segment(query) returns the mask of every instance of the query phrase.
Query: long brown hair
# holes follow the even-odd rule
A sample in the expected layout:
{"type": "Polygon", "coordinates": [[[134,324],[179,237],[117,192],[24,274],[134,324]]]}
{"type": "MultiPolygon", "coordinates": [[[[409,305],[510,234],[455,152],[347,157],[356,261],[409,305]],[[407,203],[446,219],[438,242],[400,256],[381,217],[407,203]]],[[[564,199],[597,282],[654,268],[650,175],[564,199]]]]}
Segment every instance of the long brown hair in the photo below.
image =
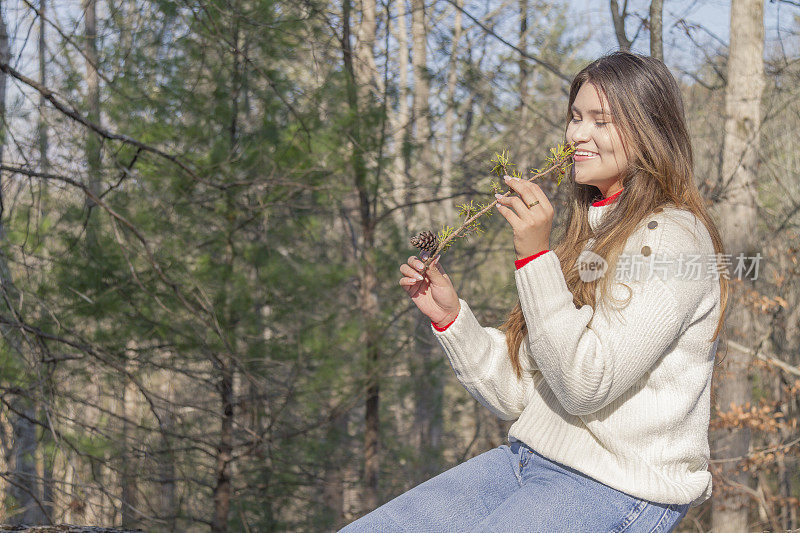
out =
{"type": "MultiPolygon", "coordinates": [[[[575,183],[573,169],[569,181],[565,231],[553,250],[559,259],[562,271],[576,306],[588,305],[596,310],[595,296],[598,290],[601,305],[607,301],[613,276],[601,276],[598,280],[583,282],[576,267],[576,261],[590,239],[594,239],[589,249],[607,260],[607,272],[614,272],[617,261],[627,241],[639,224],[657,208],[671,206],[691,211],[707,228],[717,254],[724,254],[721,236],[694,181],[692,147],[686,126],[682,97],[677,83],[663,62],[654,58],[627,52],[615,52],[595,60],[576,75],[570,87],[566,121],[570,119],[572,105],[582,85],[589,82],[605,95],[615,124],[620,133],[629,163],[622,177],[622,191],[616,201],[617,205],[606,214],[594,232],[589,225],[588,212],[591,203],[603,197],[596,186],[575,183]]],[[[519,300],[499,329],[504,330],[510,358],[518,378],[523,376],[518,354],[527,329],[519,300]]],[[[717,338],[723,325],[730,282],[720,275],[721,313],[712,341],[717,338]]]]}

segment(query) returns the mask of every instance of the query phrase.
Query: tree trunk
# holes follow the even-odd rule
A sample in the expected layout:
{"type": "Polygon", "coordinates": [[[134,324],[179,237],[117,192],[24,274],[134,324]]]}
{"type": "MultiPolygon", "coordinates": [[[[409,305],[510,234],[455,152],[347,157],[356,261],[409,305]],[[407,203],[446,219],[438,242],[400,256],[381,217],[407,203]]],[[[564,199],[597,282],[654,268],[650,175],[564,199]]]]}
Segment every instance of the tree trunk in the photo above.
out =
{"type": "MultiPolygon", "coordinates": [[[[121,405],[123,460],[121,467],[121,480],[122,498],[121,511],[123,528],[133,528],[137,526],[138,516],[136,512],[138,487],[137,482],[138,469],[136,456],[132,452],[133,444],[136,440],[134,424],[130,421],[135,417],[135,397],[136,391],[134,383],[130,379],[125,379],[122,389],[122,398],[121,405]]],[[[129,349],[135,347],[135,341],[129,341],[129,349]]],[[[127,364],[127,371],[133,371],[132,366],[127,364]]],[[[130,352],[129,356],[134,357],[136,353],[130,352]]]]}
{"type": "Polygon", "coordinates": [[[526,122],[527,111],[528,85],[529,72],[527,58],[523,56],[527,53],[528,16],[528,0],[519,0],[519,21],[520,25],[519,44],[519,48],[522,52],[518,60],[520,74],[519,81],[519,90],[520,96],[519,107],[521,123],[524,125],[526,122]]]}
{"type": "Polygon", "coordinates": [[[48,450],[53,444],[52,435],[49,429],[47,417],[42,416],[41,418],[45,426],[42,440],[43,444],[41,452],[42,458],[42,503],[44,507],[44,513],[50,517],[50,524],[54,516],[56,494],[55,491],[54,466],[55,459],[54,454],[49,456],[48,450]]]}
{"type": "Polygon", "coordinates": [[[366,350],[367,363],[366,367],[368,375],[366,401],[364,447],[364,504],[369,510],[377,507],[380,501],[379,484],[380,454],[379,409],[380,385],[380,356],[378,340],[379,331],[377,320],[379,310],[377,292],[378,287],[374,255],[374,237],[371,219],[362,219],[363,249],[365,253],[359,272],[360,284],[359,297],[361,312],[365,326],[362,336],[362,340],[366,350]]]}
{"type": "MultiPolygon", "coordinates": [[[[213,533],[224,533],[228,531],[228,523],[233,496],[232,479],[233,475],[234,425],[234,406],[236,375],[234,353],[226,353],[219,356],[215,363],[218,367],[218,387],[221,412],[220,429],[215,469],[217,479],[213,490],[214,504],[214,514],[211,527],[213,533]]],[[[238,155],[240,93],[243,86],[243,64],[239,53],[234,52],[241,46],[241,33],[238,18],[231,29],[233,37],[232,65],[230,75],[231,118],[228,129],[229,137],[229,158],[234,161],[238,155]]],[[[227,261],[222,287],[229,286],[234,267],[232,251],[227,261]]],[[[231,215],[228,220],[232,223],[236,219],[232,214],[235,208],[227,196],[226,208],[231,215]]],[[[228,292],[223,289],[225,303],[223,307],[225,313],[229,313],[228,292]]],[[[226,230],[231,235],[235,230],[232,225],[226,230]]]]}
{"type": "Polygon", "coordinates": [[[233,421],[233,375],[230,365],[226,361],[219,370],[219,382],[218,386],[219,398],[222,408],[220,424],[220,431],[215,468],[216,478],[213,494],[214,504],[214,510],[211,528],[213,533],[224,533],[228,531],[228,519],[231,503],[231,484],[230,465],[232,458],[233,421]]]}
{"type": "Polygon", "coordinates": [[[346,75],[348,105],[353,118],[350,128],[350,134],[353,139],[350,162],[352,167],[358,200],[360,238],[358,244],[358,295],[359,307],[364,326],[360,340],[366,352],[366,399],[364,439],[363,505],[370,510],[378,506],[380,499],[379,489],[380,449],[379,414],[380,380],[379,368],[380,356],[378,319],[379,307],[377,292],[378,286],[374,250],[374,236],[375,222],[363,148],[359,109],[358,92],[350,30],[351,7],[350,0],[343,0],[342,37],[341,44],[346,75]]]}
{"type": "MultiPolygon", "coordinates": [[[[527,44],[528,40],[528,22],[529,4],[528,0],[519,0],[519,48],[522,52],[518,57],[519,79],[519,102],[518,106],[519,118],[519,128],[518,135],[520,139],[528,139],[535,123],[531,123],[530,116],[530,83],[531,73],[529,60],[526,56],[528,52],[527,44]]],[[[519,143],[526,148],[515,155],[519,165],[516,168],[523,172],[530,167],[531,159],[530,143],[519,143]]]]}
{"type": "MultiPolygon", "coordinates": [[[[438,473],[442,462],[440,446],[442,431],[443,381],[442,376],[444,367],[441,350],[430,332],[430,320],[418,311],[415,315],[415,346],[410,366],[415,386],[415,434],[414,443],[418,449],[419,465],[416,477],[419,482],[438,473]]],[[[423,0],[412,0],[412,63],[414,78],[413,103],[414,145],[418,147],[414,175],[418,180],[416,190],[421,190],[425,197],[437,195],[440,187],[435,186],[435,179],[430,114],[430,76],[427,65],[427,11],[423,0]]],[[[436,232],[441,222],[456,222],[446,219],[446,211],[438,204],[421,204],[415,209],[414,222],[436,232]]]]}
{"type": "Polygon", "coordinates": [[[178,514],[176,495],[176,480],[175,455],[173,450],[172,439],[168,434],[175,430],[175,419],[172,402],[171,388],[169,381],[165,379],[160,386],[160,395],[167,400],[160,414],[163,431],[159,437],[160,441],[160,449],[157,459],[159,482],[159,489],[160,503],[158,507],[160,516],[165,522],[167,531],[176,531],[176,518],[178,514]]]}
{"type": "MultiPolygon", "coordinates": [[[[779,530],[788,530],[794,526],[790,526],[790,506],[787,499],[791,497],[791,478],[787,463],[786,456],[782,454],[776,454],[777,480],[778,497],[785,498],[778,506],[778,514],[777,518],[780,522],[780,526],[779,530]]],[[[778,408],[784,415],[786,421],[789,414],[788,403],[788,399],[783,397],[782,390],[784,383],[780,374],[771,378],[773,382],[773,397],[778,403],[778,408]]],[[[770,447],[776,447],[783,443],[791,440],[792,432],[789,427],[782,427],[776,432],[768,434],[768,440],[770,447]]]]}
{"type": "MultiPolygon", "coordinates": [[[[8,517],[8,521],[13,524],[47,524],[41,500],[36,465],[36,451],[37,447],[35,417],[35,407],[30,390],[22,389],[16,396],[10,397],[10,403],[15,407],[8,414],[12,429],[12,440],[7,461],[7,469],[10,473],[7,483],[7,493],[11,498],[16,509],[14,514],[8,517]]],[[[11,318],[17,313],[10,303],[19,300],[19,295],[14,285],[9,266],[4,256],[0,253],[0,286],[2,290],[0,297],[0,309],[11,318]]],[[[3,339],[15,354],[23,360],[23,367],[27,370],[29,365],[24,361],[28,348],[19,331],[8,325],[3,325],[0,330],[3,339]]],[[[10,63],[10,53],[8,35],[3,12],[0,8],[0,60],[5,63],[10,63]]],[[[0,73],[0,124],[3,128],[8,123],[5,116],[6,90],[6,73],[0,73]]],[[[5,241],[5,229],[2,217],[4,209],[3,185],[0,181],[0,242],[5,241]]],[[[4,144],[0,141],[0,163],[3,162],[4,144]]],[[[25,376],[19,376],[20,383],[25,383],[29,381],[25,376]]]]}
{"type": "Polygon", "coordinates": [[[375,0],[361,0],[361,20],[357,27],[355,55],[358,61],[354,61],[354,72],[357,85],[359,102],[362,106],[371,101],[374,96],[374,89],[376,85],[376,68],[374,52],[374,47],[376,36],[376,5],[375,0]]]}
{"type": "MultiPolygon", "coordinates": [[[[3,2],[0,2],[0,61],[6,64],[10,64],[10,52],[8,35],[4,12],[2,9],[3,2]]],[[[6,121],[5,110],[7,83],[7,74],[0,70],[0,117],[2,117],[2,122],[0,122],[0,127],[5,128],[8,122],[6,121]]],[[[3,162],[5,135],[0,138],[0,162],[3,162]]],[[[4,215],[4,203],[0,201],[0,228],[2,228],[2,215],[4,215]]],[[[3,200],[3,187],[0,187],[0,200],[3,200]]],[[[4,239],[6,234],[2,233],[0,239],[4,239]]]]}
{"type": "Polygon", "coordinates": [[[649,16],[650,22],[650,55],[662,61],[664,60],[663,51],[663,29],[662,25],[663,11],[663,0],[651,0],[649,16]]]}
{"type": "MultiPolygon", "coordinates": [[[[415,191],[422,191],[426,196],[435,190],[433,170],[431,163],[432,159],[430,112],[429,107],[430,85],[430,75],[427,68],[426,53],[427,47],[426,10],[424,0],[411,0],[412,14],[412,66],[414,78],[414,85],[412,102],[413,140],[418,149],[417,163],[414,167],[414,178],[412,185],[415,191]]],[[[414,222],[426,224],[431,228],[434,223],[432,210],[428,204],[423,204],[421,210],[416,210],[414,222]]]]}
{"type": "MultiPolygon", "coordinates": [[[[723,195],[719,219],[726,250],[734,259],[740,255],[751,257],[758,251],[759,241],[757,233],[757,196],[756,187],[760,122],[760,103],[763,86],[763,47],[764,43],[763,4],[760,0],[733,0],[731,8],[731,23],[722,172],[728,183],[723,195]]],[[[720,462],[712,508],[712,529],[717,533],[748,531],[749,494],[728,482],[752,487],[751,476],[742,470],[736,461],[720,462]]],[[[717,367],[715,405],[716,411],[728,411],[732,404],[743,404],[751,400],[751,384],[748,376],[751,356],[728,346],[723,362],[717,367]]],[[[741,302],[741,295],[754,287],[752,272],[750,276],[733,277],[731,307],[727,318],[730,331],[729,337],[749,346],[756,331],[755,317],[741,302]]],[[[712,453],[716,460],[746,456],[750,441],[750,428],[745,428],[722,428],[712,432],[712,453]]]]}
{"type": "MultiPolygon", "coordinates": [[[[339,414],[331,421],[327,431],[326,442],[332,443],[333,447],[325,463],[326,470],[323,485],[323,501],[333,529],[337,531],[345,525],[344,492],[344,477],[346,462],[344,451],[349,444],[347,425],[347,411],[339,414]]],[[[334,402],[329,403],[329,409],[334,409],[334,402]]]]}
{"type": "MultiPolygon", "coordinates": [[[[767,349],[791,365],[797,366],[797,344],[792,333],[792,324],[797,324],[799,316],[796,294],[788,294],[789,306],[780,308],[773,317],[774,323],[767,343],[767,349]]],[[[778,515],[781,531],[797,529],[797,505],[790,504],[792,495],[793,457],[778,452],[775,457],[777,472],[777,496],[780,500],[778,515]]],[[[784,387],[789,387],[791,378],[779,372],[769,378],[773,381],[773,397],[777,408],[783,415],[783,424],[777,432],[769,434],[770,447],[791,441],[795,433],[790,422],[793,416],[793,405],[798,399],[784,392],[784,387]]],[[[780,259],[778,266],[781,272],[792,268],[788,256],[780,259]]]]}
{"type": "MultiPolygon", "coordinates": [[[[44,117],[44,111],[46,107],[46,100],[40,92],[38,107],[39,116],[38,133],[38,138],[40,161],[39,167],[41,172],[46,173],[49,171],[48,151],[48,133],[47,124],[44,117]]],[[[47,4],[46,0],[40,0],[40,6],[38,52],[39,82],[43,87],[47,86],[46,73],[46,60],[45,56],[46,44],[46,25],[45,21],[47,4]]]]}
{"type": "MultiPolygon", "coordinates": [[[[452,170],[455,142],[455,128],[458,105],[455,99],[455,90],[457,85],[458,65],[458,51],[462,33],[462,12],[463,0],[455,0],[456,8],[454,14],[453,34],[448,74],[446,104],[445,119],[444,152],[442,160],[442,179],[441,196],[448,197],[452,195],[454,190],[454,179],[452,170]]],[[[455,221],[456,215],[453,199],[442,202],[443,213],[445,220],[452,225],[455,221]]]]}
{"type": "Polygon", "coordinates": [[[41,525],[49,523],[44,514],[44,506],[41,501],[36,464],[36,451],[37,447],[35,419],[36,410],[33,402],[30,398],[19,396],[12,400],[13,412],[8,414],[11,419],[13,431],[12,453],[9,469],[12,473],[8,485],[8,494],[13,497],[16,511],[9,519],[10,524],[41,525]]]}
{"type": "MultiPolygon", "coordinates": [[[[85,43],[87,98],[87,119],[94,124],[100,125],[100,110],[99,75],[97,69],[98,62],[96,20],[96,0],[84,0],[85,20],[85,43]]],[[[88,187],[96,195],[100,193],[101,175],[101,138],[87,127],[86,132],[86,154],[88,170],[88,187]]],[[[91,217],[91,211],[95,206],[94,202],[87,196],[85,205],[90,211],[90,216],[86,231],[87,247],[91,255],[97,247],[97,232],[96,215],[91,217]]]]}
{"type": "MultiPolygon", "coordinates": [[[[408,34],[406,19],[407,14],[405,0],[397,0],[394,4],[397,8],[396,19],[396,25],[392,27],[393,35],[397,42],[398,71],[398,97],[397,112],[393,114],[391,108],[387,110],[392,128],[392,139],[394,150],[394,164],[390,173],[392,185],[392,195],[395,205],[405,205],[411,201],[411,191],[407,145],[410,141],[410,119],[408,71],[409,67],[408,34]]],[[[393,211],[393,218],[399,228],[410,228],[410,214],[413,210],[409,207],[393,211]]]]}
{"type": "Polygon", "coordinates": [[[625,1],[621,11],[617,0],[610,0],[610,7],[614,29],[620,50],[625,51],[629,51],[633,42],[627,38],[625,26],[628,14],[626,9],[627,7],[627,1],[625,1]]]}
{"type": "MultiPolygon", "coordinates": [[[[42,438],[42,469],[43,473],[42,484],[42,500],[47,515],[52,517],[55,507],[55,482],[53,474],[54,455],[48,455],[47,450],[54,445],[53,435],[50,429],[50,420],[43,409],[40,413],[40,419],[43,423],[42,438]]],[[[45,118],[46,102],[44,97],[40,92],[38,104],[38,125],[37,134],[39,149],[39,170],[43,173],[48,173],[50,169],[48,156],[49,148],[48,126],[45,118]]],[[[40,13],[39,20],[38,51],[39,82],[43,86],[47,86],[46,69],[46,26],[47,0],[40,0],[39,9],[40,13]]],[[[53,386],[51,377],[55,369],[55,362],[47,365],[44,374],[49,391],[53,386]]],[[[46,187],[42,187],[39,205],[43,206],[47,205],[48,191],[46,187]]],[[[40,212],[39,217],[44,219],[45,213],[40,212]]],[[[43,249],[42,253],[47,255],[47,250],[43,249]]]]}

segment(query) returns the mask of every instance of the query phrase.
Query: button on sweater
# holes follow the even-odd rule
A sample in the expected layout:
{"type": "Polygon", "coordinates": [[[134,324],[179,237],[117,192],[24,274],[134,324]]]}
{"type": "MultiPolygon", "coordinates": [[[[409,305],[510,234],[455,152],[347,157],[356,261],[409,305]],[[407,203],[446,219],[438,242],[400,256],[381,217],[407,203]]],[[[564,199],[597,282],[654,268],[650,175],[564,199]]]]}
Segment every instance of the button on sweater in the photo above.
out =
{"type": "MultiPolygon", "coordinates": [[[[719,278],[703,269],[715,259],[712,239],[702,222],[689,211],[667,206],[643,221],[628,240],[618,263],[611,290],[617,304],[575,307],[555,252],[544,251],[517,267],[514,276],[528,332],[519,348],[523,377],[518,380],[510,361],[504,333],[497,328],[482,327],[464,299],[456,319],[444,328],[431,327],[461,384],[484,406],[503,420],[516,420],[508,432],[509,441],[521,440],[542,455],[573,468],[609,486],[636,497],[660,503],[699,505],[711,496],[712,478],[708,470],[709,452],[710,388],[717,343],[711,341],[720,313],[719,278]]],[[[615,201],[597,201],[589,207],[589,224],[595,230],[615,201]]]]}

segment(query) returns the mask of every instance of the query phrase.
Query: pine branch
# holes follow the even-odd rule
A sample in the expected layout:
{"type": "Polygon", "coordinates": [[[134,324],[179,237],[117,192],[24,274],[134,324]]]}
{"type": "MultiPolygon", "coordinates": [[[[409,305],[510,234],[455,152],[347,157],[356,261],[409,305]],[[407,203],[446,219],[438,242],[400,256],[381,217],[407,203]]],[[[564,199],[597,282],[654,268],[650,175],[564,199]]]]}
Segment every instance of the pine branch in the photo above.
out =
{"type": "MultiPolygon", "coordinates": [[[[457,230],[448,225],[439,232],[435,250],[427,257],[421,257],[429,251],[422,250],[420,259],[424,260],[421,274],[424,274],[427,269],[452,243],[455,239],[463,237],[472,232],[482,233],[479,218],[485,214],[491,215],[491,210],[497,202],[498,198],[490,203],[474,205],[473,201],[460,205],[460,215],[466,219],[457,230]]],[[[531,182],[558,170],[557,185],[560,185],[561,179],[566,173],[567,168],[572,164],[571,158],[575,148],[572,143],[558,145],[550,149],[550,155],[547,157],[543,169],[530,169],[531,177],[525,180],[531,182]]],[[[518,170],[510,168],[516,166],[510,161],[507,150],[495,154],[490,161],[494,165],[490,172],[501,177],[507,175],[523,179],[523,175],[518,170]]],[[[494,193],[500,193],[502,189],[498,182],[492,180],[491,185],[494,193]]],[[[412,238],[412,245],[417,245],[422,234],[427,232],[423,232],[412,238]]],[[[501,195],[506,197],[515,191],[509,190],[501,195]]]]}

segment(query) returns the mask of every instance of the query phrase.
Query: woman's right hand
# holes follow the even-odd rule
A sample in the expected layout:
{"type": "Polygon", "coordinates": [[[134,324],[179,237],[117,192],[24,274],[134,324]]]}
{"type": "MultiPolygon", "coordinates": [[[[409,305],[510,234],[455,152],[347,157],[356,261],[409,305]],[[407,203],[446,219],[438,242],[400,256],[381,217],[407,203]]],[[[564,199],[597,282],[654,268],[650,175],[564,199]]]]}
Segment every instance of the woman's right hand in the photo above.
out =
{"type": "Polygon", "coordinates": [[[408,261],[400,266],[400,270],[404,277],[399,282],[405,289],[417,307],[438,326],[442,327],[453,321],[457,316],[460,309],[460,302],[451,280],[439,264],[439,258],[430,264],[424,275],[419,274],[425,265],[415,256],[411,256],[408,261]]]}

